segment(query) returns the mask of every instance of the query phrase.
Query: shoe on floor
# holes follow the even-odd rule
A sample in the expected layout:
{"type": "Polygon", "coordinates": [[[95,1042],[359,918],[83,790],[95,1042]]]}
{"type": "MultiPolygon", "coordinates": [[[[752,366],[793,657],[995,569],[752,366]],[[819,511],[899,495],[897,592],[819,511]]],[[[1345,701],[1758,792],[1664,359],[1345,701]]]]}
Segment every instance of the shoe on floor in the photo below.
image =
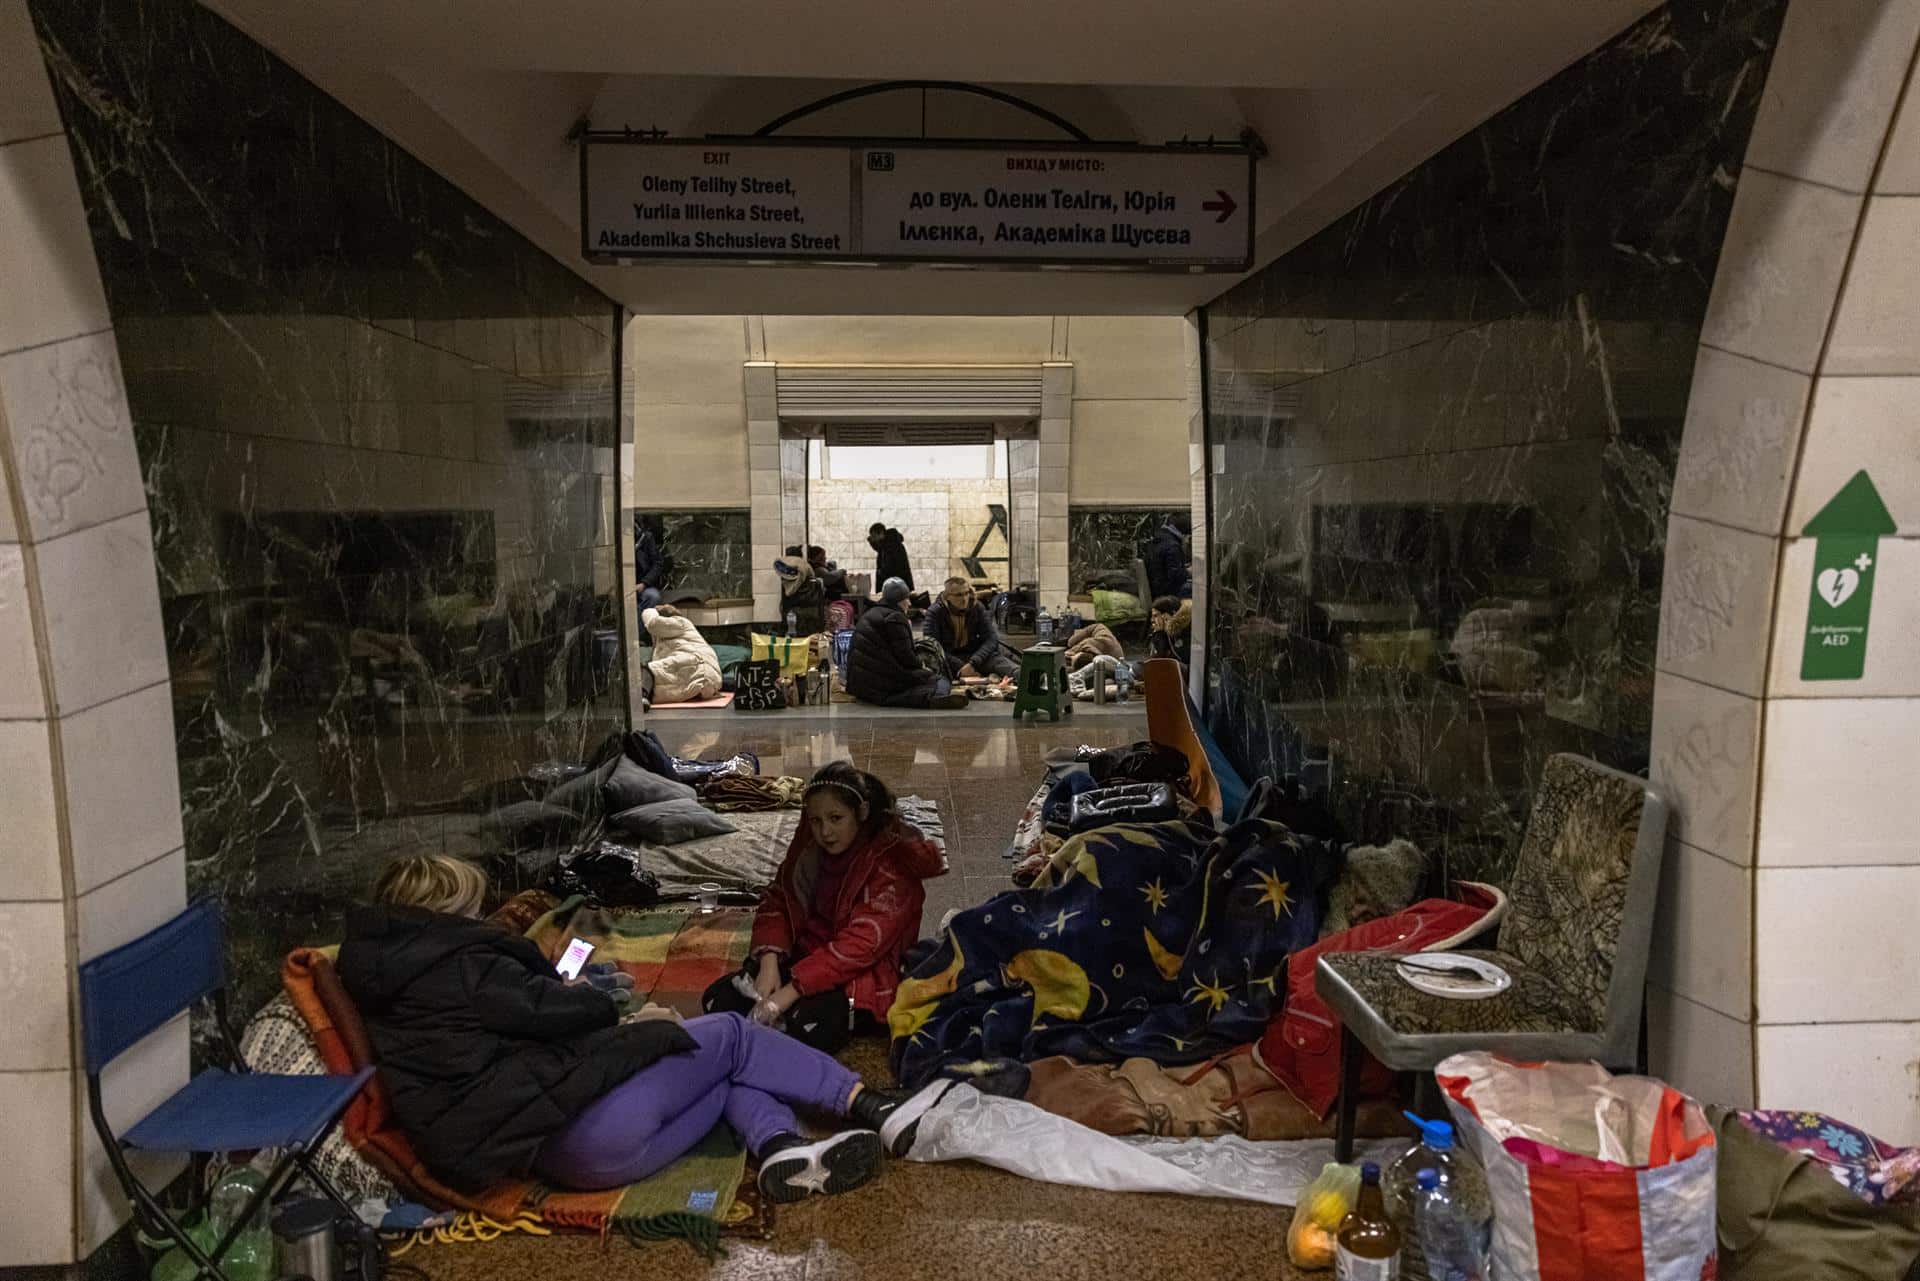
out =
{"type": "Polygon", "coordinates": [[[777,1136],[762,1149],[758,1186],[762,1195],[775,1204],[796,1202],[810,1195],[835,1195],[855,1189],[872,1179],[880,1170],[884,1157],[880,1136],[872,1130],[849,1130],[818,1141],[808,1141],[795,1134],[777,1136]]]}
{"type": "Polygon", "coordinates": [[[913,1145],[920,1119],[944,1096],[955,1082],[938,1079],[912,1094],[866,1089],[854,1100],[851,1111],[857,1123],[875,1125],[888,1153],[896,1157],[904,1157],[913,1145]]]}
{"type": "Polygon", "coordinates": [[[934,697],[930,704],[931,708],[941,710],[958,710],[967,707],[971,701],[968,695],[957,691],[948,694],[934,697]]]}

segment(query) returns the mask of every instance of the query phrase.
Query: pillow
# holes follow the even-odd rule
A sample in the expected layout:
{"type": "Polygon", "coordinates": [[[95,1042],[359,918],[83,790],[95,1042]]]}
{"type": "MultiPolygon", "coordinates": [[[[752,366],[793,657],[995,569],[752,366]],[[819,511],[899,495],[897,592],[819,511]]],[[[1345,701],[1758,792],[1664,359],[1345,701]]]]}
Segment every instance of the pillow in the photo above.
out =
{"type": "Polygon", "coordinates": [[[580,827],[581,817],[570,809],[540,801],[529,800],[505,806],[491,812],[482,822],[483,829],[498,836],[512,846],[539,845],[568,840],[580,827]]]}
{"type": "Polygon", "coordinates": [[[567,810],[582,817],[592,817],[604,812],[602,788],[625,757],[616,756],[601,766],[580,775],[552,789],[545,797],[545,804],[567,810]]]}
{"type": "Polygon", "coordinates": [[[737,830],[734,825],[692,799],[666,801],[637,807],[616,814],[608,821],[611,826],[625,834],[646,844],[673,845],[701,837],[726,834],[737,830]]]}
{"type": "Polygon", "coordinates": [[[636,808],[673,800],[693,800],[696,794],[692,786],[651,771],[623,756],[613,763],[613,768],[601,786],[601,793],[607,812],[617,814],[636,808]]]}

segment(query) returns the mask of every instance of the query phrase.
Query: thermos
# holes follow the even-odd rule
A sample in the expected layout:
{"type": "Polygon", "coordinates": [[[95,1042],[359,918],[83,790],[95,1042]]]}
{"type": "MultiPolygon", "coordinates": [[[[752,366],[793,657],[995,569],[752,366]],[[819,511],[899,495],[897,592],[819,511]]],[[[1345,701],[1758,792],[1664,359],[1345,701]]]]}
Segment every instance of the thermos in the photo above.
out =
{"type": "Polygon", "coordinates": [[[338,1281],[339,1261],[335,1238],[336,1207],[324,1198],[302,1197],[286,1202],[272,1218],[277,1272],[280,1277],[305,1277],[315,1281],[338,1281]]]}

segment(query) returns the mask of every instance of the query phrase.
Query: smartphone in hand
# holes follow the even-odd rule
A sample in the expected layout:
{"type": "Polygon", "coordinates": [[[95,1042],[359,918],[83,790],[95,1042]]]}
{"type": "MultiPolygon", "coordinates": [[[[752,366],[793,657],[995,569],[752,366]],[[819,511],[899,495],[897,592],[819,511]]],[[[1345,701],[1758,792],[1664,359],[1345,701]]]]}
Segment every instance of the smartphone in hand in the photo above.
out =
{"type": "Polygon", "coordinates": [[[578,978],[588,959],[595,949],[594,945],[576,937],[571,940],[566,950],[556,964],[556,968],[561,977],[570,981],[578,978]]]}

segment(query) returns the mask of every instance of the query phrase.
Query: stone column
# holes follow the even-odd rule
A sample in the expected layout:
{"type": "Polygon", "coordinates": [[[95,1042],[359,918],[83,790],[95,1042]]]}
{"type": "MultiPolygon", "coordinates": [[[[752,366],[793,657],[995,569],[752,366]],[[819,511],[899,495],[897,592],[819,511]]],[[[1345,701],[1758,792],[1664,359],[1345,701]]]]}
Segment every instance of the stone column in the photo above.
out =
{"type": "Polygon", "coordinates": [[[743,370],[749,441],[749,477],[751,577],[755,620],[771,624],[779,614],[780,588],[772,563],[782,553],[785,524],[782,511],[781,456],[775,363],[749,360],[743,370]]]}
{"type": "MultiPolygon", "coordinates": [[[[0,1179],[7,1229],[0,1236],[0,1267],[66,1264],[85,1257],[126,1219],[125,1203],[87,1122],[75,980],[79,965],[165,921],[185,907],[183,836],[169,681],[145,494],[111,325],[67,141],[23,0],[0,0],[0,426],[0,810],[7,826],[0,845],[0,1106],[10,1140],[0,1179]]],[[[127,1052],[106,1074],[107,1111],[116,1124],[128,1125],[186,1081],[188,1030],[182,1015],[127,1052]]],[[[178,1165],[164,1158],[146,1171],[163,1182],[178,1165]]]]}
{"type": "Polygon", "coordinates": [[[1208,502],[1208,464],[1206,436],[1206,411],[1201,338],[1196,314],[1186,317],[1183,340],[1188,410],[1188,461],[1191,498],[1193,598],[1189,690],[1196,706],[1205,707],[1206,620],[1208,616],[1208,537],[1210,514],[1208,502]]]}
{"type": "Polygon", "coordinates": [[[1898,1144],[1920,1141],[1913,1063],[1920,1062],[1920,935],[1911,922],[1920,893],[1920,800],[1912,768],[1920,747],[1920,300],[1920,103],[1909,80],[1920,32],[1917,0],[1795,0],[1786,20],[1749,147],[1702,335],[1670,514],[1651,774],[1675,799],[1648,992],[1653,1069],[1701,1096],[1735,1104],[1827,1110],[1898,1144]],[[1850,681],[1800,680],[1815,548],[1804,527],[1852,475],[1868,470],[1898,528],[1879,543],[1864,677],[1850,681]]]}
{"type": "Polygon", "coordinates": [[[1068,516],[1070,451],[1074,366],[1067,362],[1048,362],[1042,369],[1042,401],[1039,442],[1038,600],[1056,614],[1065,609],[1069,593],[1068,570],[1068,516]]]}

